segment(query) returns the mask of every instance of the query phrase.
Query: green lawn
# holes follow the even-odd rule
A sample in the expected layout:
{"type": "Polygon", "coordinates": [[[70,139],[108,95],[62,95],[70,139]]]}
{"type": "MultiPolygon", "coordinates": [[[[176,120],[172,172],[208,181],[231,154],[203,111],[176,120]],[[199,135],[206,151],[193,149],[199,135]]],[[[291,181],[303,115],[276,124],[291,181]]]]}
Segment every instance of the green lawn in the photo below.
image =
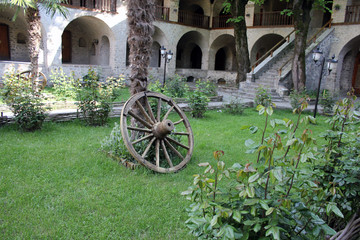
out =
{"type": "MultiPolygon", "coordinates": [[[[249,138],[260,139],[260,135],[250,136],[248,132],[240,130],[240,126],[251,124],[262,126],[264,121],[253,109],[246,109],[245,114],[241,116],[234,116],[214,111],[208,112],[205,118],[200,120],[190,118],[195,140],[195,147],[192,159],[186,168],[176,174],[155,174],[141,167],[133,171],[126,168],[109,158],[99,151],[100,141],[111,132],[114,122],[120,119],[112,119],[108,127],[87,127],[78,122],[56,123],[46,122],[43,130],[32,133],[21,133],[13,126],[9,125],[0,129],[0,239],[195,239],[189,235],[184,223],[187,218],[185,208],[190,204],[179,194],[192,184],[193,175],[203,170],[196,164],[206,161],[212,161],[212,152],[216,150],[225,150],[223,159],[229,166],[236,162],[243,163],[254,160],[255,157],[245,153],[244,141],[249,138]]],[[[319,124],[310,126],[316,136],[327,127],[323,117],[319,117],[319,124]]],[[[290,117],[296,119],[289,111],[276,111],[273,117],[278,118],[290,117]]]]}

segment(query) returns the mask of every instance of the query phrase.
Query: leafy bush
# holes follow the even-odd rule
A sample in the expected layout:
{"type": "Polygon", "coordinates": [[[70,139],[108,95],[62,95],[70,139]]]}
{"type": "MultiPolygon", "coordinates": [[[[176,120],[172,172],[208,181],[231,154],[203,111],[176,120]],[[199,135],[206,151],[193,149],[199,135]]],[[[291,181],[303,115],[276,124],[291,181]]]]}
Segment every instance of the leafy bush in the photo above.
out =
{"type": "Polygon", "coordinates": [[[120,125],[116,122],[115,125],[109,136],[104,138],[101,143],[101,147],[100,149],[106,152],[119,157],[123,159],[125,159],[132,162],[136,162],[136,160],[134,160],[132,156],[129,152],[124,143],[123,140],[121,133],[120,125]]]}
{"type": "Polygon", "coordinates": [[[83,77],[83,82],[81,87],[78,91],[77,96],[77,104],[82,113],[87,124],[92,126],[103,125],[107,122],[111,108],[112,101],[117,97],[114,93],[114,90],[119,87],[123,84],[123,80],[121,78],[117,79],[113,78],[107,78],[105,82],[101,82],[99,76],[94,70],[90,68],[87,75],[83,77]]]}
{"type": "Polygon", "coordinates": [[[14,119],[17,124],[21,130],[26,131],[33,131],[41,129],[43,122],[46,117],[45,111],[46,111],[43,101],[45,99],[41,92],[36,89],[33,85],[31,79],[20,78],[13,68],[7,74],[6,72],[3,81],[4,86],[2,92],[3,98],[5,102],[11,109],[14,115],[14,119]]]}
{"type": "Polygon", "coordinates": [[[176,98],[181,98],[186,97],[186,95],[189,91],[188,85],[186,83],[186,79],[183,78],[183,77],[176,74],[175,76],[169,79],[166,83],[166,88],[171,97],[176,98]]]}
{"type": "Polygon", "coordinates": [[[215,83],[212,82],[208,80],[204,81],[198,80],[196,83],[196,88],[197,88],[207,96],[216,96],[217,94],[217,89],[215,83]]]}
{"type": "Polygon", "coordinates": [[[319,102],[322,107],[325,114],[332,114],[333,112],[333,108],[336,102],[336,94],[329,92],[331,91],[325,90],[324,90],[319,102]]]}
{"type": "Polygon", "coordinates": [[[53,69],[52,68],[50,77],[53,84],[54,92],[60,99],[70,98],[75,99],[79,86],[79,80],[75,80],[73,72],[71,76],[67,76],[64,72],[62,68],[61,67],[59,68],[53,69]]]}
{"type": "Polygon", "coordinates": [[[191,115],[196,118],[202,118],[206,112],[209,100],[209,98],[198,88],[197,88],[192,92],[191,92],[187,98],[188,100],[188,105],[191,111],[191,115]]]}
{"type": "Polygon", "coordinates": [[[304,92],[292,91],[291,90],[290,97],[290,104],[293,109],[296,109],[300,107],[302,103],[308,99],[309,98],[307,94],[303,91],[304,92]]]}
{"type": "Polygon", "coordinates": [[[260,87],[257,89],[256,95],[254,100],[255,106],[260,105],[267,107],[271,105],[272,100],[271,99],[271,95],[268,91],[267,89],[262,86],[258,86],[260,87]]]}
{"type": "Polygon", "coordinates": [[[170,96],[170,92],[168,90],[166,84],[163,88],[162,86],[162,82],[161,84],[159,80],[158,80],[151,82],[148,86],[148,90],[151,91],[161,93],[165,95],[170,96]]]}
{"type": "Polygon", "coordinates": [[[214,152],[215,164],[207,162],[198,165],[205,168],[204,173],[194,175],[194,185],[183,193],[192,203],[188,209],[189,219],[185,222],[191,233],[201,239],[324,239],[336,233],[322,217],[326,215],[330,218],[343,216],[334,198],[327,198],[328,188],[321,185],[318,181],[319,177],[325,173],[314,167],[318,163],[316,147],[314,149],[315,140],[312,136],[312,130],[306,129],[298,134],[299,125],[303,123],[316,122],[312,116],[302,116],[302,112],[308,106],[305,100],[300,107],[293,110],[297,117],[295,121],[287,119],[271,119],[273,111],[272,106],[266,107],[258,104],[259,115],[265,115],[265,124],[261,131],[257,126],[248,125],[241,128],[248,129],[254,134],[260,131],[262,136],[259,145],[250,139],[244,142],[249,149],[248,153],[253,154],[254,160],[244,165],[236,164],[227,169],[225,162],[220,160],[224,152],[220,151],[214,152]],[[271,126],[273,131],[266,130],[271,126]]]}
{"type": "Polygon", "coordinates": [[[319,151],[322,161],[318,166],[320,170],[325,174],[320,175],[318,180],[320,185],[329,190],[326,193],[326,197],[336,203],[341,211],[344,217],[334,216],[325,216],[329,225],[337,230],[341,230],[352,217],[357,214],[360,207],[360,136],[359,122],[360,112],[354,110],[354,102],[357,97],[349,93],[349,97],[340,100],[336,103],[334,116],[327,121],[331,128],[321,135],[327,142],[319,151]]]}
{"type": "Polygon", "coordinates": [[[232,99],[229,104],[226,104],[225,107],[224,111],[231,114],[235,115],[239,115],[243,114],[245,107],[241,102],[240,100],[236,99],[232,99]]]}

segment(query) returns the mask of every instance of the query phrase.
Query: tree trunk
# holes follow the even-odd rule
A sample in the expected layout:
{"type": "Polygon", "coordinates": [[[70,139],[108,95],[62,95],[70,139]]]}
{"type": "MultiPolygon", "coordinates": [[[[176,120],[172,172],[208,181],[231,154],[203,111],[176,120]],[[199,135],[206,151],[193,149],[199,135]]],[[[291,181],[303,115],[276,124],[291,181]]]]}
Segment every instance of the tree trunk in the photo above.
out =
{"type": "Polygon", "coordinates": [[[130,50],[129,52],[129,56],[131,72],[130,78],[131,82],[131,88],[130,90],[132,95],[147,89],[147,83],[148,67],[150,63],[151,54],[152,50],[152,36],[154,32],[153,22],[155,18],[155,5],[154,0],[149,0],[145,1],[139,0],[129,0],[127,6],[128,12],[127,12],[129,32],[128,42],[130,50]]]}
{"type": "Polygon", "coordinates": [[[237,69],[236,84],[238,88],[240,82],[246,81],[246,76],[250,69],[250,63],[248,47],[247,36],[247,29],[245,20],[244,15],[245,17],[245,7],[249,0],[233,0],[231,4],[231,12],[234,18],[241,17],[243,18],[239,21],[234,22],[235,47],[236,51],[237,69]]]}
{"type": "Polygon", "coordinates": [[[41,40],[41,25],[39,9],[37,8],[30,8],[30,7],[26,9],[26,13],[28,25],[28,35],[29,39],[28,46],[29,53],[31,64],[31,68],[32,76],[38,76],[39,68],[39,62],[38,64],[39,55],[41,40]]]}
{"type": "Polygon", "coordinates": [[[308,31],[311,19],[310,14],[314,0],[294,0],[293,6],[294,24],[295,31],[294,50],[294,57],[292,63],[292,77],[294,88],[294,90],[299,92],[304,90],[306,85],[306,56],[305,52],[306,48],[307,38],[308,31]]]}

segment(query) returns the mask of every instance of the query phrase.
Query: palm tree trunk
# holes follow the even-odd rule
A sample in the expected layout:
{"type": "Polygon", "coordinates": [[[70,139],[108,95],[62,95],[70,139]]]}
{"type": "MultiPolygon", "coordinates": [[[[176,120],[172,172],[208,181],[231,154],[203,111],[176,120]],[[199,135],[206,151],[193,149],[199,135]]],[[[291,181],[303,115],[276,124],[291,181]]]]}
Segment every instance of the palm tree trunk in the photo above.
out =
{"type": "Polygon", "coordinates": [[[129,0],[127,7],[128,11],[127,14],[128,20],[129,34],[128,41],[130,50],[129,52],[129,56],[131,72],[130,78],[131,82],[131,88],[130,90],[132,95],[139,92],[147,90],[147,83],[148,67],[150,63],[151,54],[152,50],[152,36],[154,32],[153,22],[155,19],[155,5],[154,0],[149,0],[145,1],[141,0],[129,0]]]}
{"type": "Polygon", "coordinates": [[[41,25],[39,9],[37,8],[28,8],[26,11],[27,21],[29,26],[28,27],[28,34],[29,40],[28,47],[30,58],[31,64],[31,68],[32,76],[38,76],[39,68],[39,63],[38,63],[40,47],[41,39],[41,25]]]}

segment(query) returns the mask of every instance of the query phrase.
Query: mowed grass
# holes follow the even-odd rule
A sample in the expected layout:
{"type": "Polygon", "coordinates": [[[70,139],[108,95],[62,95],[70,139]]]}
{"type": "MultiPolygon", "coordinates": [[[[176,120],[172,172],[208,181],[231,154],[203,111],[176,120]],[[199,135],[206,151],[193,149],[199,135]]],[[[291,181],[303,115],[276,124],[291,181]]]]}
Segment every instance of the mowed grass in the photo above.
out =
{"type": "MultiPolygon", "coordinates": [[[[42,130],[34,133],[21,133],[13,126],[9,125],[0,129],[0,239],[193,239],[184,223],[187,218],[186,207],[190,204],[180,193],[192,184],[193,175],[204,170],[196,164],[207,161],[213,162],[212,152],[216,150],[222,150],[226,152],[222,159],[230,166],[236,162],[244,163],[254,161],[255,157],[246,153],[245,140],[249,138],[256,140],[261,138],[260,134],[250,135],[248,131],[240,130],[241,126],[251,124],[263,127],[264,121],[253,109],[247,109],[243,116],[234,116],[214,111],[209,111],[204,119],[190,119],[195,139],[195,147],[192,159],[185,169],[175,174],[156,174],[142,167],[135,170],[130,170],[114,161],[98,150],[102,139],[110,133],[116,119],[112,119],[107,127],[88,127],[79,122],[55,123],[47,122],[42,130]]],[[[318,117],[319,124],[310,126],[316,136],[327,127],[323,117],[318,117]]],[[[275,111],[273,118],[296,117],[289,111],[275,111]]]]}

